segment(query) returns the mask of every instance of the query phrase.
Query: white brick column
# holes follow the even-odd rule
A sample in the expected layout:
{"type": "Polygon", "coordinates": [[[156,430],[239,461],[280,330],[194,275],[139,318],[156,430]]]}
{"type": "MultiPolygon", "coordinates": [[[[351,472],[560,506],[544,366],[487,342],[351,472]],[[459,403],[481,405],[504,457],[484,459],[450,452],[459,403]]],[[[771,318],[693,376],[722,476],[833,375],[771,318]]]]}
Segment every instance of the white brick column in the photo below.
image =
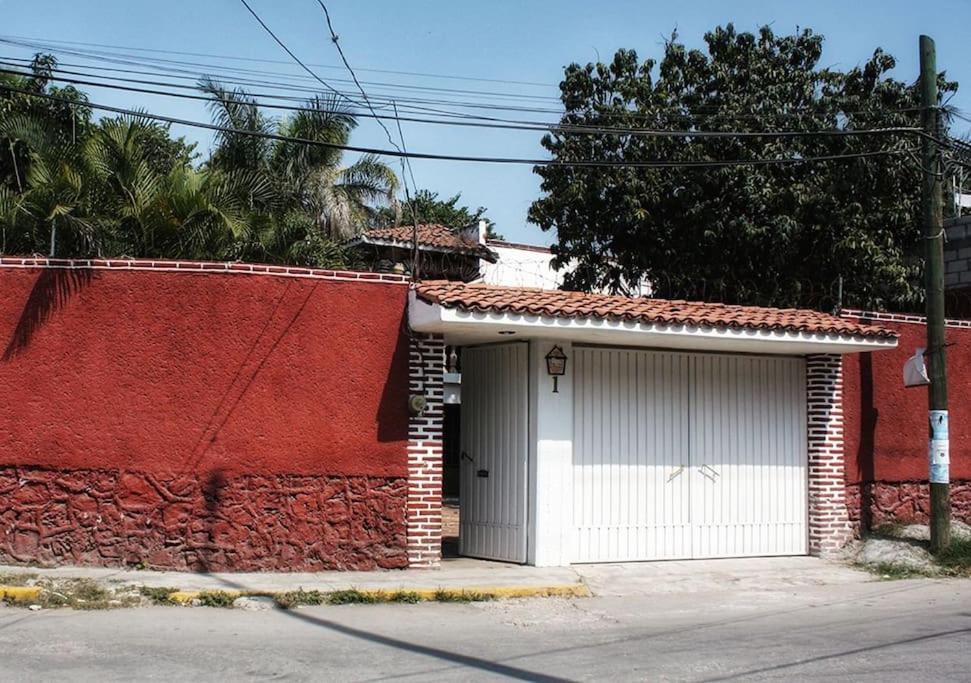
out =
{"type": "Polygon", "coordinates": [[[440,564],[442,527],[441,516],[442,478],[443,400],[444,342],[441,336],[413,333],[410,346],[410,363],[409,396],[420,395],[425,397],[427,406],[421,415],[412,414],[409,421],[407,525],[407,547],[409,567],[436,567],[440,564]]]}
{"type": "Polygon", "coordinates": [[[853,535],[847,507],[844,467],[843,420],[842,391],[843,387],[842,356],[837,354],[809,355],[806,360],[807,395],[809,519],[809,551],[811,555],[826,556],[837,552],[853,535]]]}

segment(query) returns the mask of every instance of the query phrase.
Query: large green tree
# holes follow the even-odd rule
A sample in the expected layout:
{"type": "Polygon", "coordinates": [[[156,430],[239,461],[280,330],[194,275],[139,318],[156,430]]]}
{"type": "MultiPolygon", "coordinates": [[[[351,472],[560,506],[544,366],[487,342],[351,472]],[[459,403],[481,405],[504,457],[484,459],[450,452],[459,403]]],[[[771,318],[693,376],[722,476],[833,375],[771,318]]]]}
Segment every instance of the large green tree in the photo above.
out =
{"type": "MultiPolygon", "coordinates": [[[[915,86],[888,77],[895,59],[878,49],[862,66],[844,71],[822,66],[823,38],[810,30],[779,36],[766,26],[753,35],[728,25],[705,34],[706,50],[689,49],[674,36],[666,43],[662,59],[641,61],[631,50],[619,50],[609,64],[569,65],[561,84],[562,124],[620,129],[627,132],[555,132],[541,141],[555,161],[602,160],[633,163],[660,160],[696,162],[827,156],[890,150],[890,155],[776,165],[730,165],[719,168],[664,168],[545,166],[534,169],[542,180],[543,196],[532,204],[528,218],[545,230],[556,230],[558,241],[553,248],[558,262],[577,264],[566,280],[568,288],[625,290],[628,284],[647,278],[658,297],[682,297],[744,303],[832,307],[841,281],[845,304],[913,309],[920,297],[919,167],[913,154],[920,143],[915,135],[771,137],[666,137],[643,135],[634,129],[685,131],[831,131],[919,125],[918,98],[915,86]]],[[[942,93],[954,92],[956,85],[940,77],[942,93]]]]}

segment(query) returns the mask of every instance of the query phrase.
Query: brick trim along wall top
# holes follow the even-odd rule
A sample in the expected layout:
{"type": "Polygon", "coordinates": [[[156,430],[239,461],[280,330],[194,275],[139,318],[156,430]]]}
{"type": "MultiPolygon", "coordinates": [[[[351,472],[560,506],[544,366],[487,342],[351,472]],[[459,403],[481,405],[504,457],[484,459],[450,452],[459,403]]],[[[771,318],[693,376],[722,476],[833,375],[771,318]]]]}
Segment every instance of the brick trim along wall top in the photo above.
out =
{"type": "MultiPolygon", "coordinates": [[[[861,321],[909,323],[924,325],[927,318],[921,315],[913,314],[892,313],[868,311],[859,309],[843,309],[840,313],[840,317],[857,319],[861,321]]],[[[946,327],[963,328],[971,329],[971,320],[961,319],[947,319],[945,322],[946,327]]]]}
{"type": "Polygon", "coordinates": [[[0,257],[0,267],[11,268],[39,268],[75,270],[149,271],[219,274],[249,274],[343,281],[362,281],[400,283],[408,282],[405,276],[394,274],[333,270],[262,264],[227,262],[175,261],[165,260],[129,259],[70,259],[10,257],[0,257]]]}
{"type": "Polygon", "coordinates": [[[847,508],[844,472],[843,395],[843,357],[837,354],[809,355],[806,360],[808,477],[809,481],[809,549],[811,555],[828,556],[839,550],[853,536],[847,508]]]}

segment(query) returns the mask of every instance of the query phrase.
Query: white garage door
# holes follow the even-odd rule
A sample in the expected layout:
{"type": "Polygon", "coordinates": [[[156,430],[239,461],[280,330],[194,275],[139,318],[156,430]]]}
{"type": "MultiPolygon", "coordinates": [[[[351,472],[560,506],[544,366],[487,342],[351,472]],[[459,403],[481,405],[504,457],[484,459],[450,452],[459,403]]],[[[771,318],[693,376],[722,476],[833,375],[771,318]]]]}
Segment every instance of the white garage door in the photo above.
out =
{"type": "Polygon", "coordinates": [[[575,347],[574,521],[577,541],[576,562],[592,562],[803,554],[807,552],[805,370],[803,359],[575,347]]]}

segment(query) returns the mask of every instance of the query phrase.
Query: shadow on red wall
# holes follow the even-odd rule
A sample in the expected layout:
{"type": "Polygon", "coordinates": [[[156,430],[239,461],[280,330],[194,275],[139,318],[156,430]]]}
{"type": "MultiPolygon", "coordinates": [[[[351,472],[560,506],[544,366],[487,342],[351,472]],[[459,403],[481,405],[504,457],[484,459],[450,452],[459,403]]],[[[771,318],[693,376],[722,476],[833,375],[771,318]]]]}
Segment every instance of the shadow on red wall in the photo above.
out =
{"type": "Polygon", "coordinates": [[[16,561],[121,565],[137,563],[160,567],[214,570],[375,568],[405,566],[409,359],[406,320],[407,285],[400,283],[190,272],[0,267],[0,333],[8,340],[0,364],[0,432],[6,436],[0,456],[0,513],[5,533],[0,554],[16,561]]]}
{"type": "Polygon", "coordinates": [[[66,304],[77,291],[91,282],[92,271],[84,269],[45,269],[37,277],[11,335],[2,357],[2,361],[10,361],[13,356],[27,347],[36,330],[46,322],[58,309],[66,304]]]}

